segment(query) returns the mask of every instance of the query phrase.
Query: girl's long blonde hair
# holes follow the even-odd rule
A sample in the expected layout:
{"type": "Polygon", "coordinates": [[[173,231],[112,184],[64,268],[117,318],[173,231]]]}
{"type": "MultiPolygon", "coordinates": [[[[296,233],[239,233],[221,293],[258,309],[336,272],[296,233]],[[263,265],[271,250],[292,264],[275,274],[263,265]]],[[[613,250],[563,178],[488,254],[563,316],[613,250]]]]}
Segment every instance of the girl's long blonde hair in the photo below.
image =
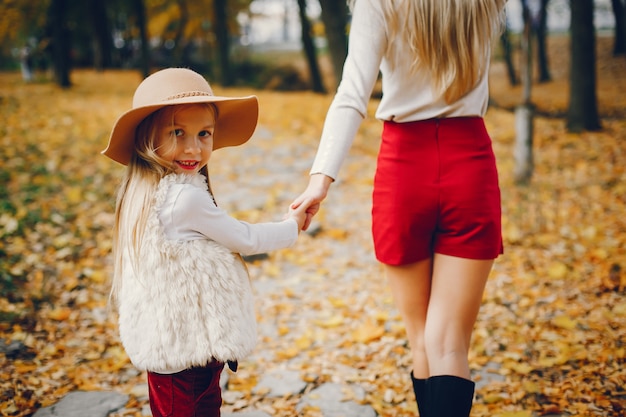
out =
{"type": "MultiPolygon", "coordinates": [[[[111,294],[112,300],[116,300],[122,284],[122,267],[134,268],[141,258],[140,247],[149,214],[152,207],[155,193],[160,180],[166,175],[175,171],[170,161],[166,161],[157,154],[158,138],[160,130],[168,123],[172,124],[176,113],[188,106],[197,106],[198,104],[167,106],[151,114],[142,121],[137,128],[134,151],[126,170],[117,194],[114,229],[113,230],[113,247],[114,267],[111,294]],[[123,265],[125,252],[130,255],[131,265],[123,265]]],[[[199,104],[205,106],[217,117],[217,108],[211,104],[199,104]]],[[[199,172],[206,177],[209,185],[208,169],[206,165],[199,172]]],[[[170,146],[176,146],[174,136],[170,146]]],[[[210,186],[207,192],[211,193],[210,186]]]]}
{"type": "Polygon", "coordinates": [[[487,70],[492,39],[501,30],[506,0],[382,0],[389,40],[402,36],[404,42],[389,42],[389,54],[392,67],[400,59],[409,59],[413,70],[425,69],[433,81],[434,90],[442,94],[448,104],[460,98],[473,88],[487,70]],[[409,46],[409,51],[396,49],[398,45],[409,46]]]}

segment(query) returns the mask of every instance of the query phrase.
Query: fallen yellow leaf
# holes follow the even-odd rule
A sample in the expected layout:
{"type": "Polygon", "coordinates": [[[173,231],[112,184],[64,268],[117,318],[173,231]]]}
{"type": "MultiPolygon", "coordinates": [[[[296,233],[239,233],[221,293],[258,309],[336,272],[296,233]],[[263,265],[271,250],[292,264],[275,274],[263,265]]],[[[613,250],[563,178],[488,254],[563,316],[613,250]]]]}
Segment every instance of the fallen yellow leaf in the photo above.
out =
{"type": "Polygon", "coordinates": [[[338,326],[344,323],[344,317],[340,315],[335,315],[330,318],[326,320],[316,320],[316,324],[322,327],[329,328],[337,327],[338,326]]]}
{"type": "Polygon", "coordinates": [[[377,340],[385,334],[385,330],[383,326],[368,320],[360,326],[352,333],[352,337],[359,343],[368,343],[372,341],[377,340]]]}
{"type": "Polygon", "coordinates": [[[576,320],[574,320],[567,316],[563,315],[555,317],[551,321],[551,322],[554,326],[568,330],[572,330],[576,328],[578,324],[576,320]]]}
{"type": "Polygon", "coordinates": [[[510,412],[506,412],[497,414],[496,416],[499,417],[532,417],[534,412],[530,411],[512,411],[510,412]]]}
{"type": "Polygon", "coordinates": [[[565,277],[568,272],[568,270],[567,265],[561,262],[554,262],[549,266],[548,270],[548,274],[550,278],[557,279],[561,279],[565,277]]]}
{"type": "Polygon", "coordinates": [[[70,308],[64,307],[58,307],[48,312],[47,317],[53,320],[59,321],[63,321],[68,319],[70,316],[72,311],[70,308]]]}

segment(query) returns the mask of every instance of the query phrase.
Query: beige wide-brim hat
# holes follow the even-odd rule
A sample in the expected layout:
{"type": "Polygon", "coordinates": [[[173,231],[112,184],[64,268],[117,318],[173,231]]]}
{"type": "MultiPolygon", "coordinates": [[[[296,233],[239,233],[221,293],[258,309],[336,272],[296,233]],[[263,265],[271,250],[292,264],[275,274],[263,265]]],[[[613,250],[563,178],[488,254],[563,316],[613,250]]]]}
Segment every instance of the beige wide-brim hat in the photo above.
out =
{"type": "Polygon", "coordinates": [[[213,103],[217,108],[218,115],[215,128],[213,149],[240,145],[248,141],[256,129],[258,118],[258,101],[256,96],[236,97],[215,96],[209,84],[203,76],[189,69],[183,68],[168,68],[156,72],[143,80],[136,90],[133,98],[132,109],[122,114],[115,123],[109,139],[108,147],[101,153],[126,166],[130,162],[134,147],[136,127],[150,114],[166,106],[181,104],[204,103],[213,103]]]}

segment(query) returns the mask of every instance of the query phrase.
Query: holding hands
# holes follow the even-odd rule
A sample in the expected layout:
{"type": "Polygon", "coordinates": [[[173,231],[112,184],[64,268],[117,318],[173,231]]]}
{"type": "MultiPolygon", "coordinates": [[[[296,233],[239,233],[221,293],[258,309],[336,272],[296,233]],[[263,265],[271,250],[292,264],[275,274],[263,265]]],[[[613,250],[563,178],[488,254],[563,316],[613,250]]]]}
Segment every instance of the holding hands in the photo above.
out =
{"type": "Polygon", "coordinates": [[[305,217],[302,224],[299,222],[297,223],[301,226],[301,230],[306,231],[311,223],[312,219],[319,210],[321,202],[325,199],[330,185],[334,180],[330,177],[321,173],[317,173],[310,176],[310,181],[305,191],[298,197],[294,200],[290,206],[290,214],[293,212],[303,213],[305,217]]]}
{"type": "Polygon", "coordinates": [[[298,232],[305,230],[304,227],[306,223],[307,217],[306,209],[302,206],[295,209],[290,206],[288,211],[283,218],[287,219],[292,218],[297,221],[298,228],[298,232]]]}

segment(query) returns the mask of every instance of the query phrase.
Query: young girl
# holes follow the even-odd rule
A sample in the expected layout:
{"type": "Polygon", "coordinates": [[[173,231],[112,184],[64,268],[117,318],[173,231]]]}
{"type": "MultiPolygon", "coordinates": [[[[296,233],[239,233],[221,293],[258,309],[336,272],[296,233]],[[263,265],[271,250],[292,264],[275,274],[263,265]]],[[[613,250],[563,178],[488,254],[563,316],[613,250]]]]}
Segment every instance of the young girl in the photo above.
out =
{"type": "Polygon", "coordinates": [[[384,121],[373,191],[372,228],[376,257],[383,265],[398,309],[404,320],[412,356],[412,381],[421,417],[468,417],[472,404],[474,384],[469,378],[468,350],[486,281],[494,260],[502,252],[500,195],[495,159],[483,119],[488,103],[487,71],[489,63],[491,42],[501,23],[505,0],[355,0],[353,6],[348,54],[339,88],[327,114],[317,155],[314,161],[308,187],[292,204],[292,208],[306,206],[309,212],[305,230],[340,169],[367,109],[367,104],[380,70],[382,74],[383,96],[375,116],[384,121]]]}
{"type": "Polygon", "coordinates": [[[233,98],[215,96],[206,80],[190,69],[170,68],[155,73],[144,80],[134,94],[132,109],[118,118],[103,154],[128,167],[118,194],[114,235],[114,253],[115,265],[112,295],[118,306],[120,338],[133,364],[140,370],[147,370],[151,411],[154,417],[219,416],[221,403],[219,377],[226,362],[234,372],[237,362],[253,350],[256,340],[256,329],[253,299],[247,270],[239,254],[253,254],[288,247],[294,244],[306,218],[305,209],[289,210],[283,222],[251,224],[234,219],[215,204],[208,180],[208,163],[214,149],[246,143],[256,128],[258,107],[256,96],[233,98]]]}

